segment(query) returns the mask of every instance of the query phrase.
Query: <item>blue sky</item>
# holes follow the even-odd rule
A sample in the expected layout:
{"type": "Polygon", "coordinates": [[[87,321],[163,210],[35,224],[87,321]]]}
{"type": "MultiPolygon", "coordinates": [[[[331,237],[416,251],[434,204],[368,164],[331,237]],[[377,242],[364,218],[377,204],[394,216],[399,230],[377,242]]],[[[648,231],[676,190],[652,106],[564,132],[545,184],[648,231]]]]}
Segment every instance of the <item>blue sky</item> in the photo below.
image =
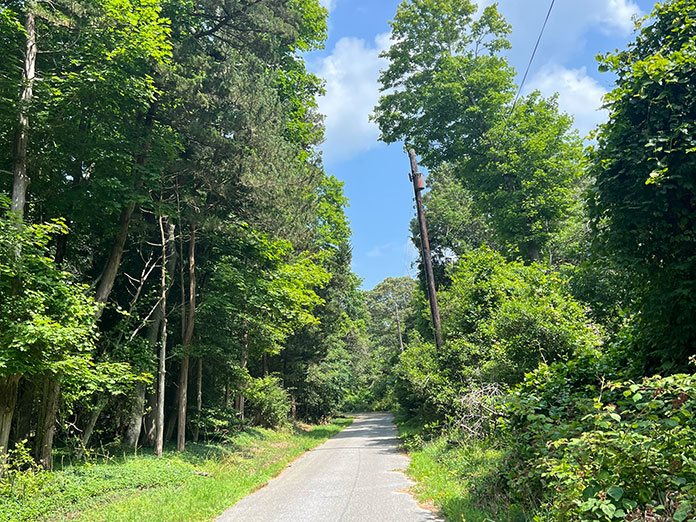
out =
{"type": "MultiPolygon", "coordinates": [[[[321,147],[327,171],[345,182],[345,192],[351,203],[347,211],[353,232],[353,270],[364,279],[363,288],[370,289],[385,278],[416,274],[411,265],[417,254],[409,239],[409,223],[414,214],[412,187],[408,180],[409,163],[401,145],[386,145],[378,141],[378,130],[368,117],[379,98],[377,76],[387,63],[378,54],[389,45],[389,22],[401,0],[320,0],[329,10],[329,39],[325,49],[306,56],[309,68],[326,80],[326,95],[319,102],[321,112],[326,115],[327,139],[321,147]]],[[[560,107],[575,117],[576,127],[584,135],[607,117],[600,109],[603,94],[612,88],[613,77],[597,72],[595,55],[623,47],[632,39],[632,17],[648,13],[654,3],[646,0],[557,0],[525,87],[525,93],[538,88],[545,96],[558,92],[560,107]]],[[[499,9],[512,25],[510,61],[520,75],[524,72],[549,5],[549,0],[499,0],[499,9]]],[[[481,0],[480,6],[491,4],[491,0],[481,0]]]]}

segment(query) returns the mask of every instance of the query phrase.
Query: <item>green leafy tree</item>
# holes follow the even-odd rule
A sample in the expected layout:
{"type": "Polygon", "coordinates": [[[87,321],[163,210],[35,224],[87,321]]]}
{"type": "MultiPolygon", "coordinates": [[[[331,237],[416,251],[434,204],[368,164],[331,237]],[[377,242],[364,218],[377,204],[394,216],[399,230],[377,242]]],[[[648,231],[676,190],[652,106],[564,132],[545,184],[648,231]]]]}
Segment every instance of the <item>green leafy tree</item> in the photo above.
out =
{"type": "MultiPolygon", "coordinates": [[[[458,257],[471,250],[487,245],[495,248],[495,239],[489,219],[480,212],[471,193],[455,178],[455,170],[451,164],[446,163],[430,171],[427,180],[428,191],[423,194],[423,202],[427,216],[428,230],[436,287],[441,288],[448,286],[448,267],[455,262],[458,257]]],[[[411,233],[416,247],[420,248],[418,222],[414,219],[411,223],[411,233]]]]}
{"type": "Polygon", "coordinates": [[[476,6],[468,0],[414,0],[401,3],[391,24],[395,43],[383,54],[391,62],[380,78],[384,95],[375,109],[374,117],[381,130],[381,139],[388,143],[403,140],[419,153],[425,166],[434,169],[447,161],[463,185],[472,196],[479,213],[486,216],[500,246],[512,257],[522,256],[533,261],[539,260],[550,238],[558,229],[572,201],[582,162],[577,133],[571,132],[572,119],[559,112],[555,98],[544,99],[537,92],[515,101],[514,72],[500,52],[510,46],[507,37],[511,29],[494,6],[487,7],[479,18],[475,18],[476,6]]]}
{"type": "MultiPolygon", "coordinates": [[[[0,353],[0,445],[2,453],[8,450],[9,433],[16,403],[19,380],[47,376],[58,384],[62,374],[89,374],[95,335],[94,322],[95,302],[87,293],[87,287],[78,283],[68,274],[58,268],[53,259],[46,257],[45,250],[50,238],[67,231],[61,222],[17,228],[17,219],[13,214],[7,215],[7,205],[3,205],[5,214],[0,219],[0,353]],[[21,244],[21,255],[16,257],[16,246],[21,244]]],[[[47,432],[40,432],[41,447],[37,457],[47,469],[52,467],[51,455],[54,419],[49,412],[44,412],[51,422],[47,432]]],[[[57,403],[57,387],[49,399],[57,403]]]]}
{"type": "Polygon", "coordinates": [[[396,352],[404,350],[406,323],[414,312],[412,306],[415,289],[415,281],[407,276],[399,278],[388,278],[378,284],[371,290],[365,293],[365,299],[370,315],[368,334],[373,345],[376,346],[389,348],[396,352]]]}
{"type": "Polygon", "coordinates": [[[604,254],[631,272],[639,303],[635,318],[635,342],[639,347],[645,372],[652,373],[662,365],[682,367],[693,352],[696,341],[696,292],[696,223],[694,171],[696,167],[696,129],[693,116],[696,105],[696,90],[691,79],[696,69],[696,43],[693,37],[695,26],[693,1],[670,1],[657,5],[634,41],[626,50],[601,57],[600,68],[617,74],[616,88],[605,98],[610,114],[609,121],[600,127],[596,151],[593,157],[593,173],[597,179],[591,193],[591,209],[594,227],[604,254]]]}
{"type": "MultiPolygon", "coordinates": [[[[258,361],[281,352],[287,338],[302,327],[318,322],[312,312],[322,301],[314,290],[327,282],[328,274],[309,258],[290,259],[292,250],[288,242],[271,240],[266,236],[242,226],[234,231],[229,252],[222,256],[212,272],[211,287],[202,306],[202,332],[202,339],[205,344],[217,347],[217,352],[227,366],[238,366],[245,372],[250,361],[258,361]]],[[[242,388],[238,400],[238,409],[244,418],[244,392],[242,388]]]]}

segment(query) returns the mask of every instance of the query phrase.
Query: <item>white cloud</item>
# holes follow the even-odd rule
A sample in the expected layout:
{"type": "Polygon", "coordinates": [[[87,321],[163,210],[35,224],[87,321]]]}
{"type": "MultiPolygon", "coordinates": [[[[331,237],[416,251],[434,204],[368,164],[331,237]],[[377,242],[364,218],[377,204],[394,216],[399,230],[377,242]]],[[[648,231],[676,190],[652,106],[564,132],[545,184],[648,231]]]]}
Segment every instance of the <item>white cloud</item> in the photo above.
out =
{"type": "MultiPolygon", "coordinates": [[[[633,17],[642,15],[642,12],[634,0],[585,0],[557,3],[550,18],[548,30],[554,31],[554,27],[558,28],[558,34],[563,35],[576,34],[593,27],[601,28],[606,32],[624,35],[629,34],[634,27],[633,17]]],[[[518,32],[522,27],[526,33],[528,28],[535,34],[540,28],[549,6],[549,0],[529,0],[522,2],[518,0],[480,0],[479,5],[479,13],[486,7],[497,2],[499,6],[499,10],[518,32]]]]}
{"type": "Polygon", "coordinates": [[[384,257],[390,254],[390,252],[394,249],[395,243],[391,242],[381,245],[377,245],[367,252],[366,256],[369,258],[377,258],[384,257]]]}
{"type": "Polygon", "coordinates": [[[602,0],[601,5],[602,9],[598,10],[596,20],[605,25],[605,29],[618,29],[622,35],[630,34],[634,27],[633,18],[642,15],[641,11],[637,5],[632,1],[628,0],[602,0]]]}
{"type": "Polygon", "coordinates": [[[371,45],[364,40],[350,37],[340,39],[330,55],[322,59],[314,68],[318,75],[326,80],[326,95],[318,100],[320,112],[326,116],[326,143],[322,146],[326,163],[342,161],[376,146],[379,132],[376,125],[368,119],[380,96],[378,78],[380,69],[386,68],[386,60],[379,57],[380,53],[390,46],[390,34],[386,33],[377,36],[371,45]]]}
{"type": "Polygon", "coordinates": [[[335,8],[337,0],[320,0],[320,4],[324,7],[330,12],[335,8]]]}
{"type": "Polygon", "coordinates": [[[558,91],[559,97],[559,105],[561,109],[575,117],[575,126],[584,137],[598,124],[606,120],[607,112],[601,109],[603,97],[607,91],[593,78],[587,75],[586,68],[574,69],[569,69],[559,65],[549,65],[542,68],[528,83],[525,89],[526,93],[537,89],[545,96],[551,96],[558,91]]]}

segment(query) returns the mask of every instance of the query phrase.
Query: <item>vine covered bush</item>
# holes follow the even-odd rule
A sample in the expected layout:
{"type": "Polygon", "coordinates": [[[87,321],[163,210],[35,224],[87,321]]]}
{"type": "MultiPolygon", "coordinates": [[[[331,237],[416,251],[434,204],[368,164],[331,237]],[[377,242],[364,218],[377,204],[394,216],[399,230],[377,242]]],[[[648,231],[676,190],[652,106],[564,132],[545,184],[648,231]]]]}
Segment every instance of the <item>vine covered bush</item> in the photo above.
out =
{"type": "Polygon", "coordinates": [[[249,412],[254,424],[269,428],[275,428],[285,424],[288,420],[291,408],[291,402],[288,392],[282,386],[279,376],[267,376],[265,377],[249,379],[245,393],[248,398],[249,404],[249,412]]]}
{"type": "Polygon", "coordinates": [[[688,374],[649,377],[638,381],[607,380],[613,373],[607,357],[595,352],[586,354],[568,364],[544,365],[529,375],[506,402],[507,426],[512,446],[507,474],[510,491],[537,500],[551,516],[551,520],[570,521],[654,520],[687,520],[696,515],[692,506],[696,506],[696,448],[692,443],[696,435],[696,376],[688,374]]]}

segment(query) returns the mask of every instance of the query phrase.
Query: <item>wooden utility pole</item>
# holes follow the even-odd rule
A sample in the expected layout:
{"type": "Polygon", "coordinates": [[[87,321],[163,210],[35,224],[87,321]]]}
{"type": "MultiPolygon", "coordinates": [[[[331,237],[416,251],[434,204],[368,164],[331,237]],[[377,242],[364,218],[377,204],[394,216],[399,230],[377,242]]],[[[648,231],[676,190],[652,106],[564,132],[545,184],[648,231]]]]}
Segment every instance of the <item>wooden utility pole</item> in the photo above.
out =
{"type": "Polygon", "coordinates": [[[426,280],[436,347],[440,351],[442,346],[440,317],[433,272],[431,255],[423,204],[422,199],[421,192],[425,187],[422,174],[418,170],[416,154],[413,149],[409,149],[408,152],[410,160],[411,170],[410,180],[413,182],[421,242],[421,255],[425,271],[426,280]]]}

